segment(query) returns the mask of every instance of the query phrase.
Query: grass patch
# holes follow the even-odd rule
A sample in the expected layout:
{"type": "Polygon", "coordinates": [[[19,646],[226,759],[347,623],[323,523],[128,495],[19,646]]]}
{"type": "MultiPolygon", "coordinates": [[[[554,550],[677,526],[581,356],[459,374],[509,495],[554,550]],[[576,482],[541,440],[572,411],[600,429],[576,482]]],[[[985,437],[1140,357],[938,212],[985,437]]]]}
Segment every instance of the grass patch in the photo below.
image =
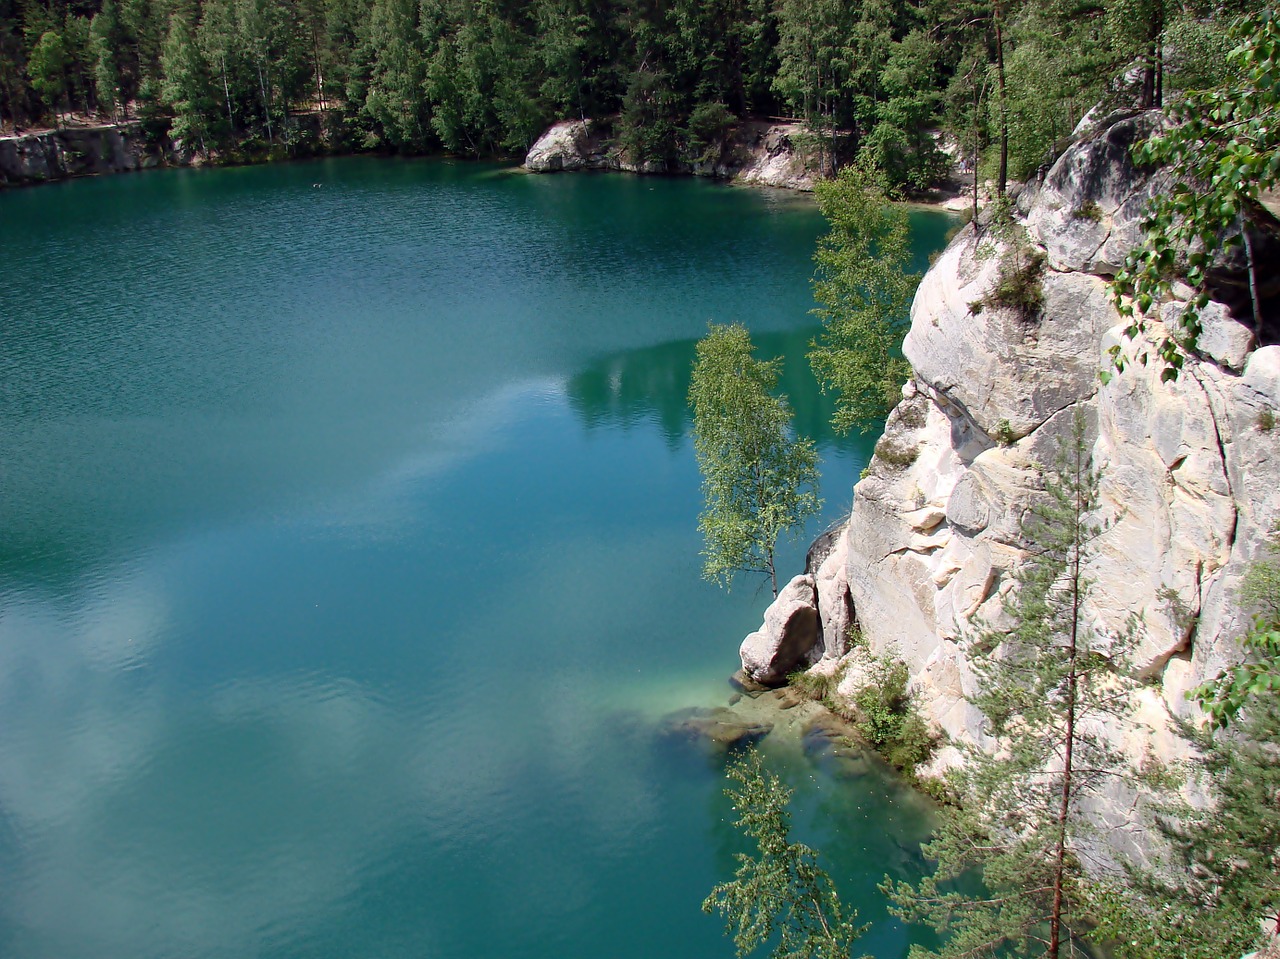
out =
{"type": "Polygon", "coordinates": [[[1078,220],[1082,220],[1096,223],[1101,221],[1103,214],[1101,207],[1093,200],[1088,200],[1078,208],[1072,212],[1072,218],[1078,220]]]}
{"type": "Polygon", "coordinates": [[[1047,257],[1044,252],[1037,249],[1019,247],[1006,254],[1001,263],[999,275],[996,285],[982,301],[985,306],[1000,307],[1016,311],[1023,319],[1030,320],[1038,316],[1044,306],[1044,296],[1042,280],[1047,257]]]}
{"type": "Polygon", "coordinates": [[[898,443],[886,436],[881,437],[877,442],[874,451],[875,457],[890,466],[904,469],[914,463],[919,453],[918,446],[898,443]]]}

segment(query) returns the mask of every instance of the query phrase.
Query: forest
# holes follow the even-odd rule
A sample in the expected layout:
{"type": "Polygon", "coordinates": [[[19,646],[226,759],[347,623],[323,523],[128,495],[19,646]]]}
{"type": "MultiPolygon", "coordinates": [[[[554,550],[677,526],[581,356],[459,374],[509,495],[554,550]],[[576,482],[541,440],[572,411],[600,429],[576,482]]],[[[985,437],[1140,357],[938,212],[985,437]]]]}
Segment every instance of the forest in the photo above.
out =
{"type": "Polygon", "coordinates": [[[803,119],[816,154],[829,169],[866,150],[899,188],[924,189],[946,169],[936,133],[944,130],[993,177],[1023,178],[1037,169],[1092,105],[1159,107],[1166,93],[1206,86],[1223,79],[1227,20],[1260,4],[1244,0],[1215,5],[1169,0],[882,0],[515,0],[0,0],[0,133],[81,120],[141,120],[149,137],[179,139],[189,151],[228,160],[303,155],[323,147],[331,151],[446,152],[469,157],[521,155],[552,120],[581,117],[607,121],[633,160],[660,164],[706,153],[742,118],[781,117],[803,119]]]}

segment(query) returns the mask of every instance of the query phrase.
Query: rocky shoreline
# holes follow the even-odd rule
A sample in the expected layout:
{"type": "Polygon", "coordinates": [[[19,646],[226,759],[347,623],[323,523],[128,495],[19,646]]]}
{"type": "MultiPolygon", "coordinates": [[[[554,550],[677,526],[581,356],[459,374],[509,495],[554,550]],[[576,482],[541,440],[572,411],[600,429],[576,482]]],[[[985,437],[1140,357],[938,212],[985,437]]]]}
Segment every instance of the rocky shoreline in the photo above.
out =
{"type": "Polygon", "coordinates": [[[29,185],[82,176],[127,172],[164,166],[179,160],[178,154],[170,148],[162,148],[147,142],[140,121],[68,128],[0,137],[0,186],[29,185]]]}
{"type": "MultiPolygon", "coordinates": [[[[1185,692],[1244,657],[1238,642],[1249,622],[1238,601],[1242,579],[1280,519],[1280,431],[1273,426],[1280,403],[1280,345],[1261,345],[1231,311],[1239,295],[1238,264],[1220,263],[1197,354],[1188,358],[1181,377],[1166,383],[1159,363],[1135,364],[1105,384],[1100,376],[1125,324],[1112,302],[1109,280],[1141,237],[1140,221],[1149,196],[1170,187],[1164,174],[1133,167],[1128,148],[1160,119],[1149,114],[1122,117],[1070,146],[1039,183],[1029,184],[1017,197],[1017,218],[1027,249],[1043,256],[1042,307],[1031,317],[983,301],[997,281],[1005,241],[967,224],[929,271],[917,292],[903,349],[913,371],[856,492],[849,523],[806,573],[792,580],[740,651],[746,673],[772,685],[806,662],[831,675],[852,658],[847,639],[852,624],[861,648],[905,661],[920,711],[953,744],[940,750],[927,776],[961,760],[955,744],[983,745],[983,717],[968,701],[977,681],[965,656],[965,639],[980,623],[1001,624],[1004,600],[1028,554],[1020,522],[1038,488],[1038,465],[1046,462],[1078,413],[1086,420],[1105,511],[1114,521],[1093,547],[1089,576],[1095,587],[1083,617],[1100,634],[1120,634],[1133,612],[1145,620],[1135,666],[1142,685],[1133,717],[1108,729],[1114,745],[1134,762],[1179,763],[1194,754],[1174,725],[1199,713],[1185,692]]],[[[1119,784],[1092,806],[1101,848],[1142,860],[1154,838],[1133,810],[1145,797],[1119,784]]],[[[1280,225],[1273,220],[1250,227],[1261,275],[1275,276],[1280,264],[1280,225]]]]}
{"type": "Polygon", "coordinates": [[[538,173],[598,170],[653,174],[669,174],[703,176],[743,183],[810,192],[820,175],[804,158],[797,145],[804,129],[800,123],[752,121],[740,123],[718,143],[709,147],[701,157],[668,162],[650,161],[634,163],[614,138],[607,124],[588,119],[562,121],[554,124],[537,140],[526,156],[524,168],[538,173]]]}

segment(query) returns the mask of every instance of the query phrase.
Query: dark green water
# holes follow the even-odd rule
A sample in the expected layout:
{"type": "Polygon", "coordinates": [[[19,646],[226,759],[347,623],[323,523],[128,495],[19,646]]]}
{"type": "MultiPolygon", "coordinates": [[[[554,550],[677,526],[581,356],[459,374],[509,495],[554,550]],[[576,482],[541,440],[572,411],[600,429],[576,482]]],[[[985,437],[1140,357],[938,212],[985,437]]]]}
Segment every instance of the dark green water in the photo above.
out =
{"type": "MultiPolygon", "coordinates": [[[[717,761],[655,735],[659,717],[673,708],[726,702],[739,639],[757,623],[767,597],[747,584],[727,595],[699,580],[699,493],[684,401],[693,344],[710,319],[747,322],[766,351],[788,355],[786,387],[824,457],[827,522],[846,508],[869,443],[833,440],[801,355],[810,336],[809,259],[821,218],[798,198],[691,181],[599,176],[532,177],[475,165],[350,159],[321,164],[105,178],[0,195],[0,954],[10,959],[192,957],[731,957],[733,948],[698,904],[738,850],[717,761]]],[[[874,924],[866,951],[897,958],[908,944],[873,892],[884,871],[911,871],[926,808],[874,765],[856,771],[779,746],[772,759],[797,787],[797,834],[824,849],[845,893],[874,924]]],[[[920,256],[940,244],[945,219],[917,215],[920,256]]],[[[805,541],[787,548],[788,568],[799,567],[805,541]]]]}

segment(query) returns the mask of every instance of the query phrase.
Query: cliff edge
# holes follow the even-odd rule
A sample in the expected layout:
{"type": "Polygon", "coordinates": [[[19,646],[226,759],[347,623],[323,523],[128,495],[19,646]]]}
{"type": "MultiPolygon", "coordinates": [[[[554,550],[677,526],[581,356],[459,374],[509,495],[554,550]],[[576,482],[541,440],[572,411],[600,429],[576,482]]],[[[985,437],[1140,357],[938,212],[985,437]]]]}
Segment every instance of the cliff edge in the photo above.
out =
{"type": "MultiPolygon", "coordinates": [[[[954,742],[981,743],[983,717],[966,701],[976,682],[962,645],[980,621],[999,627],[1014,574],[1027,558],[1021,523],[1040,488],[1038,464],[1049,464],[1078,413],[1087,421],[1094,465],[1100,471],[1102,511],[1113,523],[1091,548],[1092,594],[1083,616],[1102,633],[1120,633],[1132,613],[1144,618],[1135,666],[1144,683],[1129,725],[1112,732],[1133,761],[1185,759],[1190,747],[1172,732],[1169,719],[1196,713],[1185,692],[1243,656],[1237,640],[1249,623],[1237,600],[1242,577],[1280,517],[1280,346],[1261,345],[1229,309],[1239,299],[1231,262],[1221,263],[1199,346],[1176,380],[1163,382],[1159,361],[1133,365],[1104,384],[1099,376],[1124,324],[1113,303],[1108,281],[1140,238],[1141,213],[1149,197],[1168,186],[1161,174],[1134,168],[1128,147],[1161,121],[1150,113],[1122,119],[1070,147],[1039,182],[1024,189],[1016,205],[1021,241],[1000,240],[979,224],[967,224],[927,273],[914,299],[911,327],[903,348],[913,371],[856,492],[849,523],[832,553],[843,555],[839,578],[818,601],[851,609],[865,646],[906,660],[922,711],[954,742]],[[1021,242],[1024,262],[1043,258],[1038,312],[993,305],[992,297],[1010,242],[1021,242]]],[[[1112,844],[1140,855],[1145,845],[1128,796],[1111,794],[1095,810],[1112,844]]],[[[1254,244],[1275,259],[1275,222],[1264,224],[1254,244]]],[[[845,636],[822,636],[827,659],[845,655],[845,636]]],[[[959,758],[952,747],[941,751],[935,769],[959,758]]],[[[1264,307],[1276,322],[1274,297],[1264,307]]]]}

